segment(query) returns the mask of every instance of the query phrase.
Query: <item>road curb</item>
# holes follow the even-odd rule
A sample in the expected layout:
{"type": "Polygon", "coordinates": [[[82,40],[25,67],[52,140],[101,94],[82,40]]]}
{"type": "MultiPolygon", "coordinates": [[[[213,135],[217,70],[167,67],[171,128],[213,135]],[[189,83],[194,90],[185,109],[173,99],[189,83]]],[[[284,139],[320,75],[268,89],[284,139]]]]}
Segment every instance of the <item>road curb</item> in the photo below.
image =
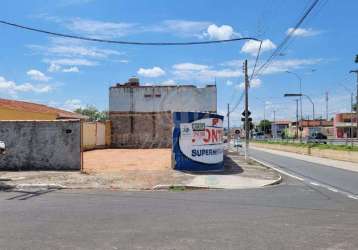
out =
{"type": "Polygon", "coordinates": [[[280,172],[275,168],[274,168],[268,164],[262,161],[250,156],[250,159],[257,162],[258,163],[276,172],[279,176],[279,178],[275,180],[271,183],[264,186],[269,186],[276,185],[280,184],[282,182],[283,178],[280,172]]]}
{"type": "Polygon", "coordinates": [[[25,183],[21,183],[23,184],[9,185],[10,188],[15,189],[21,190],[26,189],[62,189],[66,189],[69,188],[63,185],[53,183],[45,184],[39,183],[35,184],[25,183]]]}
{"type": "Polygon", "coordinates": [[[188,185],[175,185],[159,184],[160,185],[155,185],[151,190],[155,191],[164,190],[174,190],[179,189],[192,190],[209,189],[219,189],[219,188],[201,187],[194,186],[188,185]]]}

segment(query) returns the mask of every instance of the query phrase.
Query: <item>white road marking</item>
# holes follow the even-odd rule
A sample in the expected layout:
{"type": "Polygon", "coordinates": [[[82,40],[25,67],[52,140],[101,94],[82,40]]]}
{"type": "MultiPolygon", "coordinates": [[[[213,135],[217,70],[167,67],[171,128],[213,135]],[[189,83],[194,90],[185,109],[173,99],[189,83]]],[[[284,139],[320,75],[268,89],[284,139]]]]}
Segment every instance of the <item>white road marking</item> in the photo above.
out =
{"type": "Polygon", "coordinates": [[[319,186],[333,192],[342,194],[352,199],[358,200],[358,196],[342,190],[340,190],[328,185],[310,181],[306,180],[305,179],[295,175],[289,173],[283,170],[268,163],[257,159],[253,157],[249,157],[251,158],[259,163],[275,170],[278,172],[293,178],[301,181],[308,184],[315,186],[319,186]]]}
{"type": "Polygon", "coordinates": [[[268,167],[273,169],[278,172],[291,177],[292,178],[299,179],[297,180],[304,181],[304,179],[295,175],[289,173],[279,168],[275,167],[272,165],[266,162],[264,162],[253,157],[250,157],[254,160],[258,162],[263,165],[268,166],[268,167]]]}
{"type": "Polygon", "coordinates": [[[358,197],[354,195],[348,195],[347,197],[351,198],[352,199],[358,200],[358,197]]]}
{"type": "Polygon", "coordinates": [[[327,188],[327,189],[333,192],[338,192],[338,190],[334,188],[328,187],[327,188]]]}

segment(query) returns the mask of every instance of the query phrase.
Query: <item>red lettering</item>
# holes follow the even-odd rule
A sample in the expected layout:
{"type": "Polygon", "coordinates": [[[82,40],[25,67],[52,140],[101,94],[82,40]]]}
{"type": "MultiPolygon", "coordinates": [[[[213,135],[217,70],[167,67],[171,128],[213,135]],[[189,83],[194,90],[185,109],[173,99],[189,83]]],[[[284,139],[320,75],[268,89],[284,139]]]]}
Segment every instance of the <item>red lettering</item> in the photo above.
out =
{"type": "Polygon", "coordinates": [[[217,135],[218,130],[214,129],[212,129],[212,142],[217,142],[218,140],[218,133],[217,135]]]}
{"type": "Polygon", "coordinates": [[[205,143],[209,143],[211,138],[211,134],[209,129],[206,128],[205,131],[207,133],[205,133],[207,137],[203,138],[203,140],[205,143]]]}
{"type": "Polygon", "coordinates": [[[213,118],[212,120],[212,124],[214,127],[217,123],[218,124],[219,119],[217,118],[213,118]]]}

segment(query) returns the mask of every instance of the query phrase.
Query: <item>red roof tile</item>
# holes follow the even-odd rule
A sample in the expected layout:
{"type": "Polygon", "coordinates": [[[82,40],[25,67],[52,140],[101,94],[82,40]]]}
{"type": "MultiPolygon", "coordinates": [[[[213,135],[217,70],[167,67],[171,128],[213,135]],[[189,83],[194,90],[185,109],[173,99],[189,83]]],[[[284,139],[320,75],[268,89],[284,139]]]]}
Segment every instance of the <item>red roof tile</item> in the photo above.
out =
{"type": "Polygon", "coordinates": [[[57,119],[86,119],[89,117],[72,112],[63,110],[56,108],[51,107],[41,104],[34,103],[22,101],[3,99],[0,98],[0,107],[5,108],[21,111],[28,112],[42,113],[51,114],[55,114],[57,117],[57,119]]]}

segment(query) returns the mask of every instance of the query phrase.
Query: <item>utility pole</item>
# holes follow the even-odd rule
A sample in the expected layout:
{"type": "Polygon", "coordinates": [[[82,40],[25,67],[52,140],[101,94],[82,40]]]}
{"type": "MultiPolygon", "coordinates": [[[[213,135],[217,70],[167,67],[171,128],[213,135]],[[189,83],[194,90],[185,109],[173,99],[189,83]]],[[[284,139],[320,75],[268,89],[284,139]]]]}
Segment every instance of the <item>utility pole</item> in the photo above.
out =
{"type": "Polygon", "coordinates": [[[356,138],[358,138],[358,70],[351,70],[350,73],[356,73],[357,78],[357,82],[356,97],[356,107],[355,105],[356,109],[356,138]]]}
{"type": "Polygon", "coordinates": [[[328,95],[328,91],[326,91],[326,99],[325,97],[326,103],[326,118],[327,122],[329,118],[328,115],[329,117],[328,110],[328,102],[329,98],[328,95]]]}
{"type": "Polygon", "coordinates": [[[352,148],[353,146],[353,91],[351,94],[351,111],[350,118],[351,122],[350,131],[350,138],[352,148]]]}
{"type": "Polygon", "coordinates": [[[298,133],[299,126],[298,122],[299,124],[298,119],[298,99],[294,100],[296,101],[296,138],[298,138],[298,133]]]}
{"type": "Polygon", "coordinates": [[[227,135],[228,143],[230,143],[230,105],[228,102],[227,107],[227,135]]]}
{"type": "Polygon", "coordinates": [[[244,69],[243,67],[244,72],[245,82],[245,160],[248,160],[249,156],[249,135],[250,131],[249,122],[249,116],[248,111],[249,113],[248,106],[248,96],[249,82],[248,75],[247,60],[245,60],[244,65],[244,69]]]}

